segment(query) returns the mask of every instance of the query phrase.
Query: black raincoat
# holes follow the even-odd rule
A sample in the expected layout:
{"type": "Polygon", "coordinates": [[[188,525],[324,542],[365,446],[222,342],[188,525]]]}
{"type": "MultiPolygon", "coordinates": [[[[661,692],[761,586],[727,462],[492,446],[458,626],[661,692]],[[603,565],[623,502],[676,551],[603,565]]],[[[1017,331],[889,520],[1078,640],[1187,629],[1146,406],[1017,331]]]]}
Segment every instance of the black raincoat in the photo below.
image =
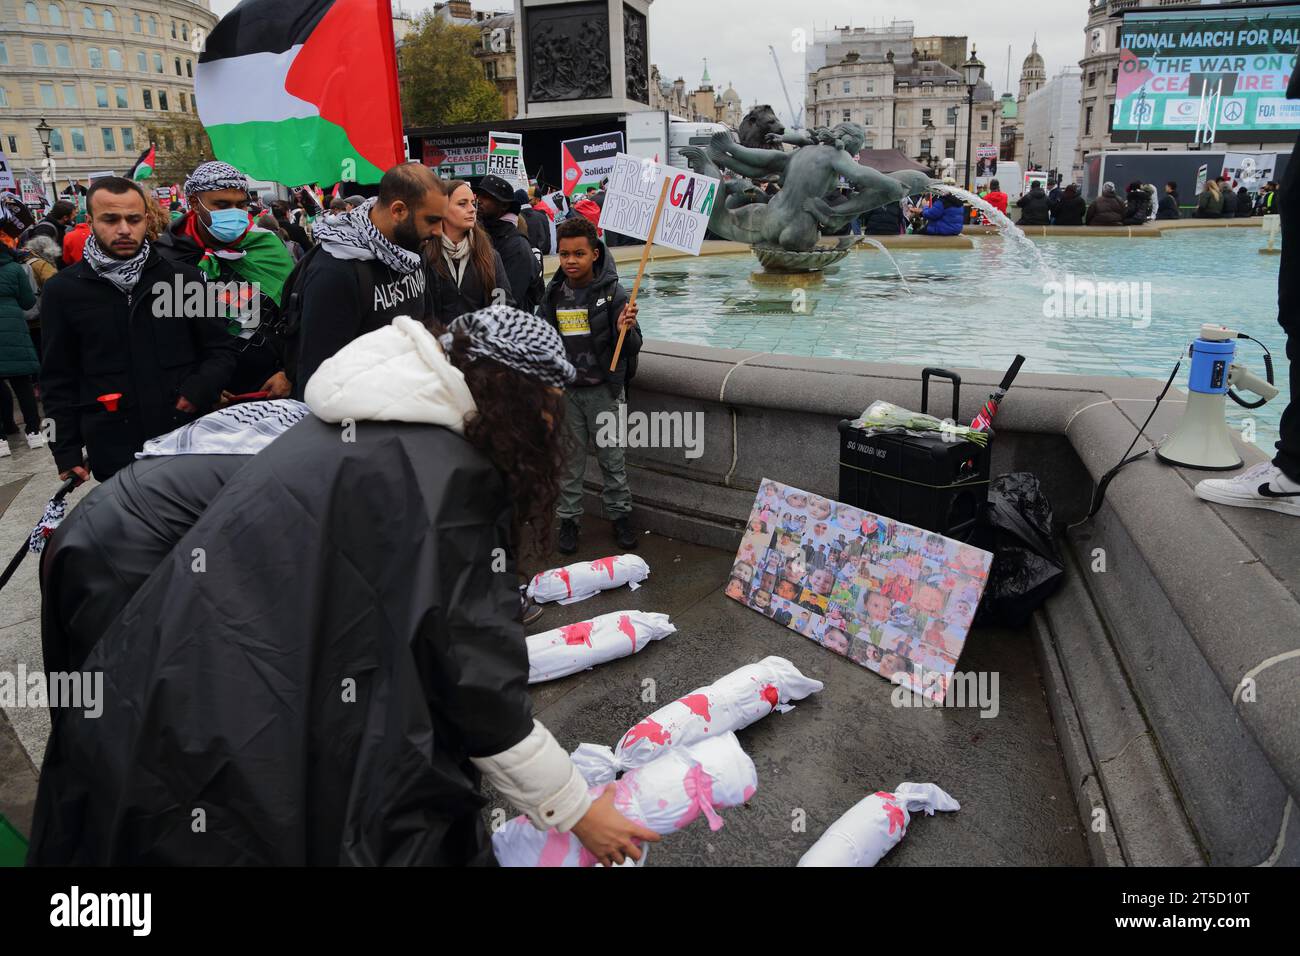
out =
{"type": "MultiPolygon", "coordinates": [[[[238,469],[111,624],[86,658],[85,669],[104,671],[103,714],[91,720],[74,708],[56,711],[39,787],[28,862],[42,864],[457,864],[492,862],[472,757],[494,755],[519,743],[533,728],[527,658],[511,559],[503,573],[511,516],[503,481],[493,466],[461,437],[433,425],[360,422],[352,442],[341,428],[309,417],[238,469]]],[[[62,528],[50,542],[56,562],[62,528]]]]}

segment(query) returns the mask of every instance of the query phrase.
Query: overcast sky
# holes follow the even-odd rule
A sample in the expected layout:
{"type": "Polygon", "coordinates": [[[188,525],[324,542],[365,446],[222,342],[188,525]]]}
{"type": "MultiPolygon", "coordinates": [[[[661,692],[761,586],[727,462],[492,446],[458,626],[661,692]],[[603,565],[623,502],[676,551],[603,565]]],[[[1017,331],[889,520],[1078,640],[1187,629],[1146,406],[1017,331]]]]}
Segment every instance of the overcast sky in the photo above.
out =
{"type": "MultiPolygon", "coordinates": [[[[998,92],[1016,92],[1020,70],[1036,33],[1050,79],[1065,65],[1076,66],[1083,52],[1088,0],[1037,0],[1025,4],[1002,0],[828,0],[654,0],[650,15],[650,54],[665,78],[684,77],[690,90],[698,84],[705,56],[716,89],[733,83],[746,109],[755,102],[770,103],[788,123],[788,111],[768,46],[775,47],[796,110],[801,107],[804,86],[803,55],[792,50],[793,31],[799,28],[809,31],[837,25],[872,26],[895,20],[914,20],[916,34],[968,35],[987,67],[986,76],[998,92]],[[1008,45],[1011,49],[1011,79],[1007,86],[1008,45]]],[[[433,7],[433,0],[401,0],[402,9],[415,14],[433,7]]],[[[475,10],[513,10],[513,3],[472,0],[475,10]]],[[[219,15],[234,7],[236,0],[212,0],[212,9],[219,15]]]]}

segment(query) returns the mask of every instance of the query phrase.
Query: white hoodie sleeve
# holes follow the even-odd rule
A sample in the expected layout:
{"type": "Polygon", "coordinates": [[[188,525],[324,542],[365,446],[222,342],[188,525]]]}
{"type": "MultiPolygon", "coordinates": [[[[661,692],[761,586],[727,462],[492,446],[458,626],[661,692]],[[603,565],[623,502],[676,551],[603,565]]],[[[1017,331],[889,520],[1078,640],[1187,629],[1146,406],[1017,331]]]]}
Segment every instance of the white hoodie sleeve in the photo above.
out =
{"type": "Polygon", "coordinates": [[[472,762],[496,789],[526,814],[537,830],[553,828],[566,833],[585,815],[592,802],[587,784],[569,757],[546,728],[534,719],[533,731],[520,742],[507,750],[489,757],[471,758],[472,762]]]}

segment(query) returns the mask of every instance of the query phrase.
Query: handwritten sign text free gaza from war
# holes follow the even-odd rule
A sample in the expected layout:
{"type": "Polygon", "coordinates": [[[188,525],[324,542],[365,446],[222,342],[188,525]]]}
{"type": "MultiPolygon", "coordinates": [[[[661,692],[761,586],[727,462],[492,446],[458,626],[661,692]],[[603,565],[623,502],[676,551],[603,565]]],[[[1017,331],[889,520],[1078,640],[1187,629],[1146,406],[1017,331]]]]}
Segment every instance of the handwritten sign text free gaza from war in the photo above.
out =
{"type": "Polygon", "coordinates": [[[669,183],[668,192],[653,243],[699,256],[711,213],[717,200],[720,187],[719,180],[675,167],[658,164],[620,153],[615,159],[610,175],[600,221],[601,229],[647,241],[655,209],[664,181],[669,183]]]}

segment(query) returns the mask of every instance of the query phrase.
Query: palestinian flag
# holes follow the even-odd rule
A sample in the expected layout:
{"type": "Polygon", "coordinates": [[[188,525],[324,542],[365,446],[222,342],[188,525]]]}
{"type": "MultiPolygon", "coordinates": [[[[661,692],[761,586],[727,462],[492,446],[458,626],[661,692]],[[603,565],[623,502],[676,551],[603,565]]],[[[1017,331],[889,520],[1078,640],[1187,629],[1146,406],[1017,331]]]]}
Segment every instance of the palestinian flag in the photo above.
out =
{"type": "Polygon", "coordinates": [[[150,143],[149,147],[141,153],[131,170],[128,178],[135,182],[152,177],[156,164],[156,155],[155,144],[150,143]]]}
{"type": "Polygon", "coordinates": [[[254,178],[293,186],[319,181],[377,183],[385,171],[405,160],[390,0],[243,0],[212,29],[200,58],[195,93],[199,114],[217,156],[254,178]]]}

